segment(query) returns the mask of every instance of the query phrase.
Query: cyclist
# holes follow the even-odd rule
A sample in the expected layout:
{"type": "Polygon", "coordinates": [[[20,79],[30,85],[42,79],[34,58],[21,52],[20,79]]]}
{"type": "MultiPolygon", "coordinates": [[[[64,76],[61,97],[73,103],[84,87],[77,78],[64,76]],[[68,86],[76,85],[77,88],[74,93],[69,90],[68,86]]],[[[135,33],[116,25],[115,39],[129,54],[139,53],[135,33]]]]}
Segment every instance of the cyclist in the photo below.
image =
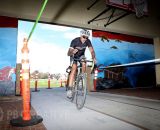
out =
{"type": "MultiPolygon", "coordinates": [[[[80,32],[80,37],[78,37],[72,40],[70,46],[69,50],[68,51],[68,56],[70,56],[72,61],[72,57],[74,56],[74,58],[78,59],[82,57],[84,57],[85,52],[86,48],[87,47],[88,47],[92,57],[94,63],[96,63],[96,59],[94,50],[90,40],[89,41],[90,32],[88,30],[84,29],[83,28],[80,32]]],[[[73,61],[73,63],[69,77],[68,85],[67,96],[68,98],[72,98],[72,90],[71,92],[73,85],[73,83],[74,81],[77,68],[77,61],[73,61]]],[[[86,70],[86,64],[84,61],[82,64],[82,71],[85,72],[86,70]]]]}

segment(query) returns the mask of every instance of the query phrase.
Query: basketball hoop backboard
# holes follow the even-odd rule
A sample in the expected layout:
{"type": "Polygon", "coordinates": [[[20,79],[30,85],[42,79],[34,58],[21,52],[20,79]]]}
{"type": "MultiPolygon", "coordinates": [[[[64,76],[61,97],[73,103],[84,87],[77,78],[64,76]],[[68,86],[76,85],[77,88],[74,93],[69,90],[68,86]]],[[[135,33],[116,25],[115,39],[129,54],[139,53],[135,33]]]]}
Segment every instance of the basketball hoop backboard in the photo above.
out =
{"type": "Polygon", "coordinates": [[[148,15],[148,11],[147,0],[106,0],[106,4],[110,6],[125,10],[127,11],[136,13],[136,16],[139,17],[143,16],[144,15],[148,15]]]}

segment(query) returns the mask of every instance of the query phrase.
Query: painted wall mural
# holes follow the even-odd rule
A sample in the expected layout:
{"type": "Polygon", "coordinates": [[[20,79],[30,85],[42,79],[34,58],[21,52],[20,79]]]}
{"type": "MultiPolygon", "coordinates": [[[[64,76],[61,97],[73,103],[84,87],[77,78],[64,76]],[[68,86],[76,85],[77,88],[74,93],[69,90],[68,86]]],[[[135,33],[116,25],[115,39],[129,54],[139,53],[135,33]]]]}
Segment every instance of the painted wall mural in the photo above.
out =
{"type": "MultiPolygon", "coordinates": [[[[139,37],[120,34],[107,32],[97,31],[93,31],[93,37],[92,41],[96,54],[98,65],[99,66],[106,66],[123,64],[130,63],[147,60],[151,60],[155,58],[154,53],[154,51],[153,40],[151,39],[139,37]]],[[[118,68],[111,68],[99,73],[99,83],[97,87],[99,87],[99,89],[105,88],[116,87],[144,87],[153,86],[155,83],[155,66],[153,65],[147,65],[143,66],[128,67],[118,68]]]]}
{"type": "Polygon", "coordinates": [[[17,39],[17,30],[18,20],[6,17],[0,17],[0,96],[8,95],[13,94],[14,94],[15,90],[15,82],[16,78],[15,74],[16,62],[16,57],[17,39]]]}

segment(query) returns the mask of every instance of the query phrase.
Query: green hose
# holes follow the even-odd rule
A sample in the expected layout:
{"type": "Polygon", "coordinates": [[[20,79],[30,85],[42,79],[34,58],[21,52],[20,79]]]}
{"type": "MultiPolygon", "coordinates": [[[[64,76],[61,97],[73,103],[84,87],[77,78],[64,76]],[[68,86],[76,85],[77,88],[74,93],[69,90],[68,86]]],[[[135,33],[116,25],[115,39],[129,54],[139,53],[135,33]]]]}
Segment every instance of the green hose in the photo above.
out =
{"type": "Polygon", "coordinates": [[[48,1],[49,0],[45,0],[41,9],[39,13],[35,23],[34,24],[34,25],[28,37],[27,41],[29,42],[30,39],[33,33],[38,22],[45,8],[48,1]]]}

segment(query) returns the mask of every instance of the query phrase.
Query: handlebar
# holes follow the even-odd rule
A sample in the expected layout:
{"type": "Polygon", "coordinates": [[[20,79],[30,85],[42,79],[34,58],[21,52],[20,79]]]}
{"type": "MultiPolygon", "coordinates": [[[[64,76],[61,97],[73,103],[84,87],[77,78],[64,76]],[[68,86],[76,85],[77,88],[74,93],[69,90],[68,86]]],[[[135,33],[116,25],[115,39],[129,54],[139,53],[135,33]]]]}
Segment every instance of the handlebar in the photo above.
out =
{"type": "Polygon", "coordinates": [[[91,74],[93,70],[95,66],[95,65],[93,60],[86,60],[86,58],[74,58],[73,56],[73,60],[83,63],[81,62],[88,62],[92,63],[91,68],[91,74]]]}
{"type": "MultiPolygon", "coordinates": [[[[85,57],[79,58],[75,58],[73,53],[72,57],[74,61],[77,61],[82,63],[83,62],[91,62],[92,63],[91,68],[91,74],[93,70],[95,68],[95,64],[94,64],[93,60],[86,60],[86,58],[85,57]]],[[[77,49],[79,51],[85,50],[87,48],[85,47],[78,47],[74,48],[77,49]]]]}

